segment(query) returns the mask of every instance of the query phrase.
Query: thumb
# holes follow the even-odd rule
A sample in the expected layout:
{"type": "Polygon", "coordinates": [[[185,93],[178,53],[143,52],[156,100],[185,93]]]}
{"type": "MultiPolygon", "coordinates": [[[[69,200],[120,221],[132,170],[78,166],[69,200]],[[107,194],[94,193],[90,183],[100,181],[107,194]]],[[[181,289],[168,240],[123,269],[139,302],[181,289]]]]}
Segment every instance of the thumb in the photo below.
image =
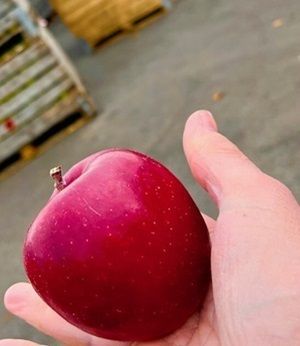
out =
{"type": "Polygon", "coordinates": [[[185,154],[193,175],[198,182],[209,194],[220,208],[227,201],[231,200],[232,196],[236,202],[240,198],[244,201],[248,197],[257,193],[257,186],[261,186],[260,180],[264,180],[265,175],[231,142],[225,137],[217,132],[217,126],[213,117],[208,111],[197,111],[191,115],[187,121],[184,132],[183,141],[185,154]]]}

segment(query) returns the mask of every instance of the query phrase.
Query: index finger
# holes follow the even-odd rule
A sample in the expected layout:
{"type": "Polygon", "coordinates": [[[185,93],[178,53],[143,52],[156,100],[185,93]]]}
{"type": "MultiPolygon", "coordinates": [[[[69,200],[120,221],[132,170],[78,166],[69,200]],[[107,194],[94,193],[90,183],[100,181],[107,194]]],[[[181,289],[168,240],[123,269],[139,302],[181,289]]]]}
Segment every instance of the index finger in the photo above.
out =
{"type": "Polygon", "coordinates": [[[85,332],[70,324],[66,321],[53,310],[39,297],[30,284],[26,283],[18,283],[9,288],[5,295],[5,306],[10,312],[24,320],[31,325],[45,334],[50,336],[67,345],[72,345],[81,346],[88,345],[111,346],[125,346],[129,343],[111,341],[93,336],[85,332]]]}
{"type": "Polygon", "coordinates": [[[0,340],[0,346],[46,346],[44,345],[40,345],[36,343],[29,341],[18,339],[2,339],[4,340],[0,340]]]}

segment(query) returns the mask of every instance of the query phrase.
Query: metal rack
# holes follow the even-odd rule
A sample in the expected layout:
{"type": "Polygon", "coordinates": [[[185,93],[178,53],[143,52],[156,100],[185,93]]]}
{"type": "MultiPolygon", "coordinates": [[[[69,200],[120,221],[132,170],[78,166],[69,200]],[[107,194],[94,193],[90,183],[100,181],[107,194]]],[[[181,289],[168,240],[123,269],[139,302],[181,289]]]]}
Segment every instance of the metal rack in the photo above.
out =
{"type": "Polygon", "coordinates": [[[0,163],[20,150],[57,123],[76,112],[93,116],[96,112],[94,104],[87,92],[73,66],[45,26],[45,22],[39,19],[25,0],[1,0],[0,7],[0,163]]]}

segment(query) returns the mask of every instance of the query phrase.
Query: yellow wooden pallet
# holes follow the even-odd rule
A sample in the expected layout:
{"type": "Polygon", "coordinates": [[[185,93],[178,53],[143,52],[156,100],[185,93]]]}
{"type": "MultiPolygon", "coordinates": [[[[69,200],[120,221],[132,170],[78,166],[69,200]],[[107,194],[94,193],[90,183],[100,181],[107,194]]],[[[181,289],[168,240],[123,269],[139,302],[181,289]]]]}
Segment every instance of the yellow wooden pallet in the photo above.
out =
{"type": "Polygon", "coordinates": [[[78,37],[83,39],[88,42],[91,46],[95,46],[99,42],[117,32],[122,31],[130,30],[134,28],[136,22],[156,11],[164,8],[164,0],[63,0],[51,0],[53,6],[69,29],[78,37]]]}

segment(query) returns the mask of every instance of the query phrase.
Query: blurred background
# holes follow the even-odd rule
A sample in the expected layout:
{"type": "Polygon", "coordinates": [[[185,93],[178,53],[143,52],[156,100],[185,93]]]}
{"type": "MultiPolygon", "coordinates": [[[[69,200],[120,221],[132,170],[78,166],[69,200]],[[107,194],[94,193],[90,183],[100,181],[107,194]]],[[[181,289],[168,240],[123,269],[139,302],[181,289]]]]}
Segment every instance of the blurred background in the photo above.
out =
{"type": "MultiPolygon", "coordinates": [[[[245,0],[239,1],[217,0],[108,0],[51,0],[31,0],[31,6],[24,0],[1,0],[0,9],[0,227],[0,297],[11,284],[25,279],[22,264],[22,244],[26,230],[38,212],[45,204],[53,188],[48,170],[60,162],[66,170],[79,160],[92,153],[108,147],[129,147],[150,154],[168,166],[184,183],[202,210],[216,216],[216,210],[203,191],[196,186],[186,165],[181,142],[183,127],[188,115],[199,108],[210,109],[215,115],[221,132],[232,140],[266,172],[281,180],[292,189],[296,197],[300,200],[300,46],[300,0],[245,0]]],[[[0,338],[24,338],[50,345],[57,344],[6,312],[2,302],[0,308],[0,338]]]]}

